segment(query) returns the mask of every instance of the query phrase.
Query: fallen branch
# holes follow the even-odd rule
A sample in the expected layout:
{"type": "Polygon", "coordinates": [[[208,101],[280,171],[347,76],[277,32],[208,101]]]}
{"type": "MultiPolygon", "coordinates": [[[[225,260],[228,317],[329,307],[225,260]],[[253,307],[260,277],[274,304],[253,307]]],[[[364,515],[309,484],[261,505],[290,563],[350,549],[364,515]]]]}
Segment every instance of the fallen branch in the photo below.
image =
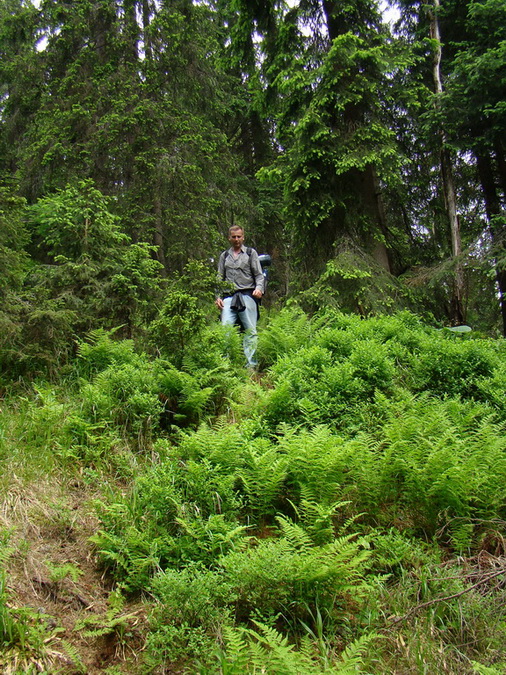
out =
{"type": "Polygon", "coordinates": [[[501,575],[506,573],[506,569],[501,569],[500,571],[487,575],[471,586],[457,593],[428,601],[414,607],[405,615],[397,618],[386,625],[382,630],[386,630],[399,623],[407,619],[418,611],[434,604],[455,599],[473,590],[483,584],[501,575]]]}

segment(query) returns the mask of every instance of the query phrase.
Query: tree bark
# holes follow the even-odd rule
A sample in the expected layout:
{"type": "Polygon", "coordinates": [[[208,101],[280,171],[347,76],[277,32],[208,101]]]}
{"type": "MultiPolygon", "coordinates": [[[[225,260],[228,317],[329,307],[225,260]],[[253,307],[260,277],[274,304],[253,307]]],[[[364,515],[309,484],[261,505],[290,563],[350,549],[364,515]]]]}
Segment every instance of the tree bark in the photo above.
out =
{"type": "MultiPolygon", "coordinates": [[[[482,186],[485,203],[485,207],[493,244],[503,251],[506,247],[505,234],[495,222],[496,217],[502,215],[501,204],[494,176],[492,161],[490,156],[482,152],[476,152],[477,165],[480,182],[482,186]]],[[[506,269],[497,267],[495,270],[499,293],[499,297],[503,327],[503,333],[506,337],[506,269]]]]}
{"type": "MultiPolygon", "coordinates": [[[[460,224],[457,209],[457,202],[451,157],[446,142],[446,133],[441,126],[439,131],[440,139],[440,166],[445,206],[450,228],[452,256],[456,261],[455,273],[453,283],[453,289],[451,301],[451,321],[455,324],[463,324],[465,319],[464,306],[464,278],[462,265],[459,259],[462,251],[461,243],[460,224]]],[[[439,98],[443,92],[441,73],[441,64],[442,52],[438,16],[440,4],[439,0],[433,0],[434,11],[430,11],[430,34],[436,45],[433,58],[433,78],[436,96],[436,109],[440,109],[439,98]]]]}
{"type": "Polygon", "coordinates": [[[153,235],[153,242],[156,249],[156,257],[162,266],[161,273],[162,277],[166,277],[168,272],[168,267],[165,252],[164,237],[163,214],[161,192],[160,172],[158,169],[155,188],[154,199],[155,228],[153,235]]]}
{"type": "MultiPolygon", "coordinates": [[[[387,226],[387,220],[375,165],[370,164],[359,172],[357,183],[362,203],[366,212],[374,224],[376,232],[376,237],[373,231],[371,239],[368,243],[369,251],[377,263],[387,271],[391,272],[391,266],[389,252],[386,243],[388,231],[387,226]]],[[[351,13],[345,9],[341,9],[335,0],[322,0],[322,8],[325,18],[328,34],[331,41],[351,30],[356,30],[359,23],[371,17],[362,16],[362,12],[357,8],[356,12],[351,13]]],[[[363,113],[355,106],[349,105],[343,114],[346,121],[351,128],[364,124],[363,113]]]]}
{"type": "Polygon", "coordinates": [[[151,14],[149,5],[147,0],[142,0],[142,33],[143,37],[145,58],[148,63],[152,63],[152,43],[151,38],[149,32],[149,28],[151,20],[151,14]]]}
{"type": "Polygon", "coordinates": [[[502,192],[503,203],[503,207],[506,207],[506,159],[505,155],[506,151],[503,138],[496,138],[494,145],[495,156],[497,161],[498,175],[500,188],[502,192]]]}

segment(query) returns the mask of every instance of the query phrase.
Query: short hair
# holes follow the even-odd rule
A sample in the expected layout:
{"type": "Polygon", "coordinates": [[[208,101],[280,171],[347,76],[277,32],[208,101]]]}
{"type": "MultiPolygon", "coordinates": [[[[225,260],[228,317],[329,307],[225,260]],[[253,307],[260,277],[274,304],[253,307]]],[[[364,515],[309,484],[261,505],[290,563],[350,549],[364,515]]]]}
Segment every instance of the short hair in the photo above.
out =
{"type": "Polygon", "coordinates": [[[242,226],[236,225],[234,225],[229,227],[228,233],[230,236],[233,231],[241,230],[243,233],[244,235],[244,229],[242,226]]]}

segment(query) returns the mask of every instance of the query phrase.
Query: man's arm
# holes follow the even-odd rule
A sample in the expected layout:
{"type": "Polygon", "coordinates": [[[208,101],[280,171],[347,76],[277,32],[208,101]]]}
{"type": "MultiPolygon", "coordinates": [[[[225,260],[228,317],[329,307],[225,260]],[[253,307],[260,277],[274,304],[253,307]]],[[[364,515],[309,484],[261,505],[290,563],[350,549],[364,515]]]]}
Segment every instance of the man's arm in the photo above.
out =
{"type": "MultiPolygon", "coordinates": [[[[223,282],[225,275],[225,270],[224,266],[225,260],[225,251],[223,251],[220,256],[218,264],[218,274],[217,274],[219,282],[223,282]]],[[[223,301],[221,297],[217,295],[215,302],[216,306],[220,309],[224,308],[223,307],[223,301]]]]}
{"type": "Polygon", "coordinates": [[[225,258],[227,251],[223,251],[220,255],[218,263],[218,279],[222,282],[225,278],[225,258]]]}

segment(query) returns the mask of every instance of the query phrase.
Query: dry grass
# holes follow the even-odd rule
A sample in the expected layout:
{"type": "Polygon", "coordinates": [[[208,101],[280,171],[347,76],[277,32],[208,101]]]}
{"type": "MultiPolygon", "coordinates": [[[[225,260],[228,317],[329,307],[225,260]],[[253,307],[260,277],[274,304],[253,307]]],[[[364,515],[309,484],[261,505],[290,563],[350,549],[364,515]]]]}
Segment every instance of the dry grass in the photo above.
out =
{"type": "Polygon", "coordinates": [[[143,647],[146,619],[146,611],[142,605],[126,606],[123,612],[131,617],[128,622],[133,649],[125,648],[113,630],[103,635],[83,637],[82,632],[75,629],[76,625],[92,617],[99,623],[109,608],[110,583],[98,566],[89,538],[96,530],[98,523],[91,504],[97,493],[74,479],[69,483],[51,477],[33,482],[11,475],[7,491],[0,494],[0,532],[4,533],[4,563],[9,610],[15,618],[28,610],[28,622],[34,635],[43,634],[36,648],[27,644],[22,650],[17,645],[6,651],[0,657],[1,672],[10,673],[32,672],[69,673],[85,672],[90,675],[104,672],[110,665],[116,665],[120,672],[136,673],[136,657],[143,647]]]}

